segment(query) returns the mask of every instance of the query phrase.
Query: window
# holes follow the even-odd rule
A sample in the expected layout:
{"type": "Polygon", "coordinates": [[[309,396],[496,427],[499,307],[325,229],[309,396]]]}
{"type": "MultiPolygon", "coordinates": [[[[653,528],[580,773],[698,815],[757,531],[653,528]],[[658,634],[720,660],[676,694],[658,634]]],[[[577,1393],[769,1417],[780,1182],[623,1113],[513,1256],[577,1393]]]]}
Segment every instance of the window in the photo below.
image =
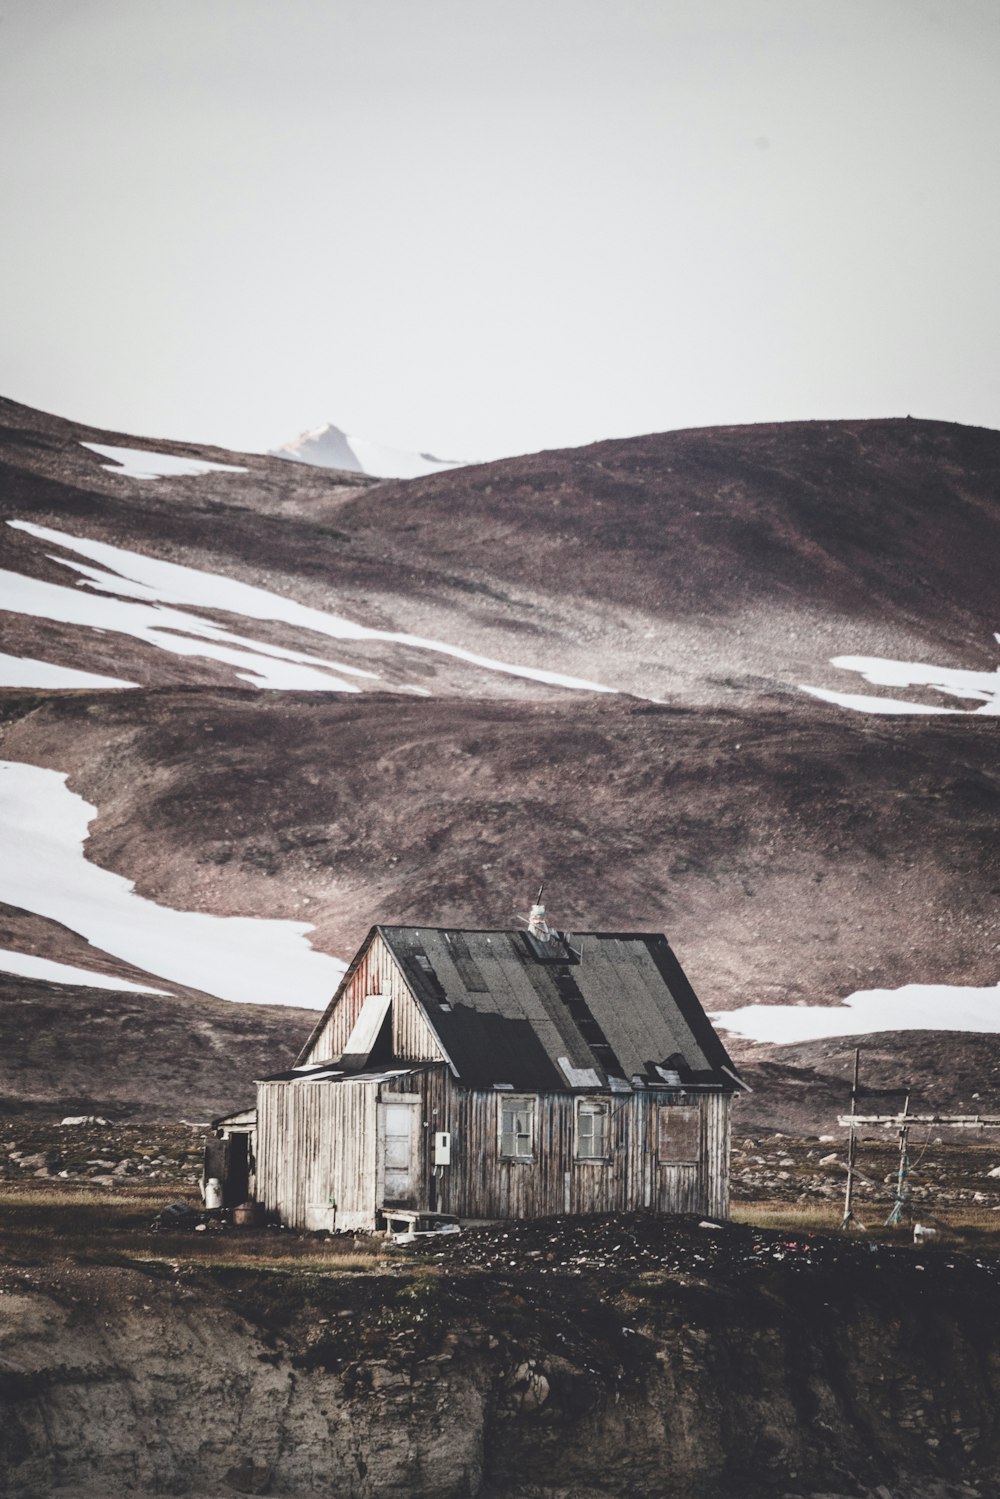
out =
{"type": "Polygon", "coordinates": [[[700,1124],[700,1109],[696,1106],[660,1105],[658,1109],[658,1157],[661,1163],[695,1163],[699,1160],[701,1131],[700,1124]]]}
{"type": "Polygon", "coordinates": [[[535,1104],[534,1098],[501,1098],[499,1109],[500,1114],[499,1149],[501,1158],[512,1159],[532,1159],[534,1152],[534,1126],[535,1104]]]}
{"type": "Polygon", "coordinates": [[[590,1098],[580,1098],[577,1103],[576,1156],[578,1160],[605,1160],[608,1155],[608,1134],[609,1106],[604,1100],[590,1098]]]}

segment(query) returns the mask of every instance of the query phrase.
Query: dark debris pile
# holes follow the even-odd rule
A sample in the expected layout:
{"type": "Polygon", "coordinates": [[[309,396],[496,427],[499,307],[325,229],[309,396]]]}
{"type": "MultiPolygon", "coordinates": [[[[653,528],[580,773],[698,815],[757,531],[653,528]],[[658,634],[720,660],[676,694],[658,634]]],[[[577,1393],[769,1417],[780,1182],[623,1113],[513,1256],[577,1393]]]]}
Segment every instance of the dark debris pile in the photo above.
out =
{"type": "Polygon", "coordinates": [[[889,1244],[858,1235],[816,1234],[763,1229],[735,1223],[720,1224],[694,1218],[665,1218],[650,1214],[618,1214],[586,1218],[556,1218],[475,1226],[443,1241],[440,1250],[422,1243],[419,1251],[447,1269],[476,1268],[493,1272],[532,1272],[539,1275],[589,1275],[595,1272],[632,1277],[649,1273],[690,1280],[737,1278],[779,1265],[784,1273],[900,1265],[918,1272],[968,1270],[1000,1281],[1000,1261],[994,1253],[956,1253],[953,1247],[916,1248],[909,1244],[889,1244]]]}

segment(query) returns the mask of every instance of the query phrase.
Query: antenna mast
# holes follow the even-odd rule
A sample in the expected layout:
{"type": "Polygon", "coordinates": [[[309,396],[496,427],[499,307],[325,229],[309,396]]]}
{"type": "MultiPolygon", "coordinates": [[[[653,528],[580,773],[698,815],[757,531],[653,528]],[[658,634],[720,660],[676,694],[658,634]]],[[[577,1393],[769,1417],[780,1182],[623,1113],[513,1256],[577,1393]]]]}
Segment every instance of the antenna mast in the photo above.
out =
{"type": "Polygon", "coordinates": [[[841,1228],[847,1229],[853,1226],[864,1230],[864,1226],[856,1216],[853,1209],[854,1181],[856,1165],[857,1145],[856,1127],[857,1099],[859,1084],[860,1048],[856,1048],[855,1052],[851,1100],[851,1120],[849,1137],[844,1212],[841,1228]]]}
{"type": "Polygon", "coordinates": [[[907,1181],[909,1173],[908,1139],[909,1127],[908,1115],[910,1096],[907,1092],[900,1122],[899,1135],[899,1159],[896,1190],[896,1199],[886,1221],[886,1226],[895,1226],[900,1224],[908,1211],[908,1190],[907,1181]]]}

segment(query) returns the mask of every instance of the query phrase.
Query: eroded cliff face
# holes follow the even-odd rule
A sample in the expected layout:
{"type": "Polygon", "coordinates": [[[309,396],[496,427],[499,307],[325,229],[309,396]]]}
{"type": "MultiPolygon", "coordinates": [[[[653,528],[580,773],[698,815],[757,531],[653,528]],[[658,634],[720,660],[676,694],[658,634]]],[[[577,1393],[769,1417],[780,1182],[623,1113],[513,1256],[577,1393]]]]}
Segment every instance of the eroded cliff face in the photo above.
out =
{"type": "Polygon", "coordinates": [[[454,1496],[667,1499],[776,1495],[993,1496],[1000,1467],[1000,1289],[994,1264],[968,1257],[855,1248],[824,1258],[746,1235],[724,1270],[632,1275],[518,1263],[507,1271],[409,1266],[395,1273],[324,1276],[279,1271],[190,1271],[161,1262],[143,1268],[67,1265],[62,1272],[7,1271],[0,1301],[0,1491],[11,1499],[136,1493],[214,1496],[243,1492],[364,1499],[450,1499],[454,1496]]]}

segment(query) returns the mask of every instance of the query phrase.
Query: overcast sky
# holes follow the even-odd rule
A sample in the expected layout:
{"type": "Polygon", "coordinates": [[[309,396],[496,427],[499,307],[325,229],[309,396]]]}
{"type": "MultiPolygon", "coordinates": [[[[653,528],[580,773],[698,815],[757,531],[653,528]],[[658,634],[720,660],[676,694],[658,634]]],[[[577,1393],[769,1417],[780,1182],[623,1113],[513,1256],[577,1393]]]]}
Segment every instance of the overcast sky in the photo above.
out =
{"type": "Polygon", "coordinates": [[[919,414],[1000,428],[1000,5],[991,0],[381,0],[0,0],[0,394],[108,428],[261,450],[325,420],[389,444],[481,459],[677,427],[808,418],[919,414]]]}

